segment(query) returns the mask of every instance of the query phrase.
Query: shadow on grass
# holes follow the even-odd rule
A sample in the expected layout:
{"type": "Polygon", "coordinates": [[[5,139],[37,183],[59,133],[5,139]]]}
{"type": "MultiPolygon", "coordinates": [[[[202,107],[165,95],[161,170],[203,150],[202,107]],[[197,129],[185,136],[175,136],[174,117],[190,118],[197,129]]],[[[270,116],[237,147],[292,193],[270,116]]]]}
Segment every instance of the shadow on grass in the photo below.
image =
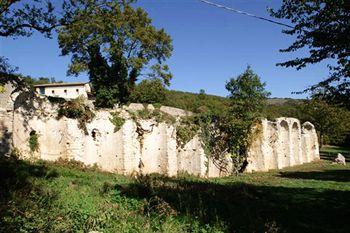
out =
{"type": "Polygon", "coordinates": [[[346,224],[347,220],[350,215],[350,192],[309,188],[293,188],[251,185],[243,183],[220,184],[202,181],[190,181],[183,179],[174,179],[163,177],[153,177],[145,176],[137,183],[125,186],[116,186],[123,196],[135,198],[145,198],[149,200],[155,197],[160,198],[169,205],[181,216],[191,219],[198,219],[204,224],[213,224],[222,223],[227,227],[226,232],[350,232],[350,225],[346,224]]]}
{"type": "MultiPolygon", "coordinates": [[[[337,156],[338,152],[333,152],[321,151],[320,154],[320,158],[324,160],[333,161],[334,161],[337,156]]],[[[350,153],[339,152],[345,157],[347,163],[349,163],[350,161],[350,153]]]]}
{"type": "MultiPolygon", "coordinates": [[[[33,178],[42,177],[46,179],[50,179],[57,176],[57,172],[54,170],[48,170],[45,165],[35,165],[28,162],[19,160],[12,156],[5,156],[0,154],[0,232],[19,232],[22,225],[27,224],[37,217],[31,213],[43,212],[43,215],[49,216],[47,212],[49,210],[52,200],[56,198],[55,193],[48,193],[40,186],[33,182],[33,178]]],[[[49,229],[50,222],[46,222],[47,226],[40,226],[41,229],[49,229]]],[[[36,225],[34,222],[33,226],[28,226],[27,229],[29,228],[36,232],[36,225]]]]}
{"type": "Polygon", "coordinates": [[[346,182],[350,182],[350,170],[343,169],[345,170],[331,170],[319,171],[299,172],[280,172],[279,175],[281,177],[299,179],[309,179],[318,180],[329,181],[346,182]]]}

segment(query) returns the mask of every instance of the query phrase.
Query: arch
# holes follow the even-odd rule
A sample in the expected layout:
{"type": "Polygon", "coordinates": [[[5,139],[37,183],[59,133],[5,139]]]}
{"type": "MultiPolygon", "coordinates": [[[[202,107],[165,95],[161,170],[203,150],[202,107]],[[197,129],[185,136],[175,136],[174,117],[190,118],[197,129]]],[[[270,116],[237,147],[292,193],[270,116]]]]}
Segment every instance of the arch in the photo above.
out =
{"type": "Polygon", "coordinates": [[[301,134],[300,127],[299,123],[295,121],[294,123],[293,121],[291,132],[291,163],[290,165],[300,164],[301,162],[300,144],[301,134]]]}
{"type": "Polygon", "coordinates": [[[280,126],[279,132],[279,136],[280,140],[279,141],[280,145],[280,149],[278,163],[278,168],[282,168],[285,167],[290,166],[290,142],[289,125],[287,121],[285,120],[281,120],[279,124],[280,126]]]}

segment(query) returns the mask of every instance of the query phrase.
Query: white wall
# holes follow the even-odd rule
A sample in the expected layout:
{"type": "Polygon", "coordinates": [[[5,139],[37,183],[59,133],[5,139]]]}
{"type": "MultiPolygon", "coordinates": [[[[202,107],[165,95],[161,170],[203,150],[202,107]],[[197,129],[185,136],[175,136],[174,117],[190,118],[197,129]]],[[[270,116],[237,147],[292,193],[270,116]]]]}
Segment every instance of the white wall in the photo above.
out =
{"type": "MultiPolygon", "coordinates": [[[[52,86],[41,87],[45,89],[45,95],[48,96],[59,97],[63,98],[67,98],[71,99],[76,98],[80,96],[87,97],[87,92],[86,87],[87,86],[83,85],[75,86],[56,86],[50,87],[52,86]],[[66,89],[66,93],[65,91],[66,89]]],[[[36,90],[37,93],[40,94],[40,87],[37,87],[36,90]]]]}
{"type": "MultiPolygon", "coordinates": [[[[95,111],[95,117],[87,126],[88,135],[79,129],[77,120],[64,118],[57,119],[57,106],[45,101],[39,104],[35,102],[31,109],[25,104],[14,111],[0,111],[0,137],[7,133],[12,136],[13,146],[17,148],[25,158],[38,158],[46,160],[54,160],[61,158],[78,160],[88,165],[97,164],[102,170],[124,174],[144,173],[142,174],[157,173],[173,176],[180,172],[185,172],[194,175],[212,177],[229,175],[232,170],[232,165],[229,154],[223,161],[215,161],[204,153],[200,137],[197,135],[182,148],[177,145],[176,134],[176,127],[170,124],[158,123],[154,120],[140,120],[136,123],[126,109],[116,109],[112,111],[120,111],[120,116],[127,120],[119,131],[114,132],[114,125],[109,121],[111,110],[101,110],[95,111]],[[36,132],[39,137],[39,151],[32,153],[29,148],[29,136],[32,131],[36,132]],[[227,164],[227,169],[222,169],[222,164],[227,164]]],[[[280,118],[273,122],[262,120],[258,135],[252,143],[249,151],[247,171],[266,171],[304,163],[319,159],[317,135],[313,125],[309,123],[300,124],[299,120],[292,118],[280,118]]],[[[4,146],[2,142],[0,146],[4,146]]]]}

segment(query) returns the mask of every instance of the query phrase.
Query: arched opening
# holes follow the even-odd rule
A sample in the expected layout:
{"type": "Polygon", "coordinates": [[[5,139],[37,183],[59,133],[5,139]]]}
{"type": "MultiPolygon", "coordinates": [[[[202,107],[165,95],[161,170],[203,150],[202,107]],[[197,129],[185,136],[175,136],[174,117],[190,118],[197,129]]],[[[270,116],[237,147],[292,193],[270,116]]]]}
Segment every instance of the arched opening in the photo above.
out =
{"type": "Polygon", "coordinates": [[[291,153],[292,151],[291,160],[291,165],[298,164],[302,163],[301,162],[300,148],[300,128],[298,123],[296,122],[294,122],[292,126],[291,135],[291,146],[292,148],[291,153]]]}
{"type": "Polygon", "coordinates": [[[290,144],[289,129],[289,125],[287,121],[283,120],[280,123],[280,134],[279,132],[281,150],[278,163],[278,168],[281,168],[285,167],[290,166],[290,144]]]}

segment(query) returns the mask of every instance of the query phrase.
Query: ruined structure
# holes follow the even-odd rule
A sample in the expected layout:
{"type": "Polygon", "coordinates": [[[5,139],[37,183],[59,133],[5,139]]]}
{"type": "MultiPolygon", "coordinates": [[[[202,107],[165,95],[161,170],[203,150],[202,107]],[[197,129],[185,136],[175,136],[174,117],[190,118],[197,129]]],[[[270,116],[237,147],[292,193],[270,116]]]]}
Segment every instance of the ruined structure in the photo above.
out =
{"type": "Polygon", "coordinates": [[[319,151],[317,135],[314,127],[311,123],[307,122],[301,125],[299,120],[294,118],[278,118],[273,122],[263,119],[260,124],[254,128],[255,136],[249,149],[248,156],[248,165],[246,169],[247,172],[258,171],[267,171],[273,169],[280,169],[286,167],[297,165],[313,161],[319,159],[319,151]]]}
{"type": "MultiPolygon", "coordinates": [[[[57,118],[57,106],[47,101],[24,101],[14,104],[14,108],[8,108],[8,101],[1,102],[0,113],[0,120],[1,152],[6,153],[10,146],[17,149],[24,158],[35,158],[47,160],[56,160],[60,158],[77,160],[89,165],[97,164],[103,170],[123,174],[144,173],[142,174],[159,173],[174,176],[180,172],[209,177],[216,177],[230,174],[232,165],[229,154],[224,162],[220,160],[220,165],[204,152],[201,141],[198,135],[193,138],[182,147],[177,144],[176,135],[176,125],[163,122],[158,122],[154,119],[136,120],[132,117],[132,111],[141,110],[145,107],[141,104],[133,104],[129,106],[112,110],[101,110],[95,111],[95,116],[91,122],[86,124],[86,133],[78,127],[77,119],[57,118]],[[110,120],[112,111],[117,112],[125,121],[121,128],[116,131],[114,126],[110,120]],[[30,151],[29,142],[30,135],[37,135],[39,147],[37,151],[30,151]]],[[[246,171],[266,171],[270,169],[276,169],[312,161],[319,158],[316,132],[312,124],[306,122],[301,126],[297,119],[289,118],[280,118],[273,122],[263,120],[260,126],[255,129],[255,136],[249,150],[248,165],[246,171]]],[[[190,114],[184,110],[161,106],[160,111],[178,118],[190,114]]],[[[155,108],[148,104],[147,108],[151,111],[155,108]]]]}

